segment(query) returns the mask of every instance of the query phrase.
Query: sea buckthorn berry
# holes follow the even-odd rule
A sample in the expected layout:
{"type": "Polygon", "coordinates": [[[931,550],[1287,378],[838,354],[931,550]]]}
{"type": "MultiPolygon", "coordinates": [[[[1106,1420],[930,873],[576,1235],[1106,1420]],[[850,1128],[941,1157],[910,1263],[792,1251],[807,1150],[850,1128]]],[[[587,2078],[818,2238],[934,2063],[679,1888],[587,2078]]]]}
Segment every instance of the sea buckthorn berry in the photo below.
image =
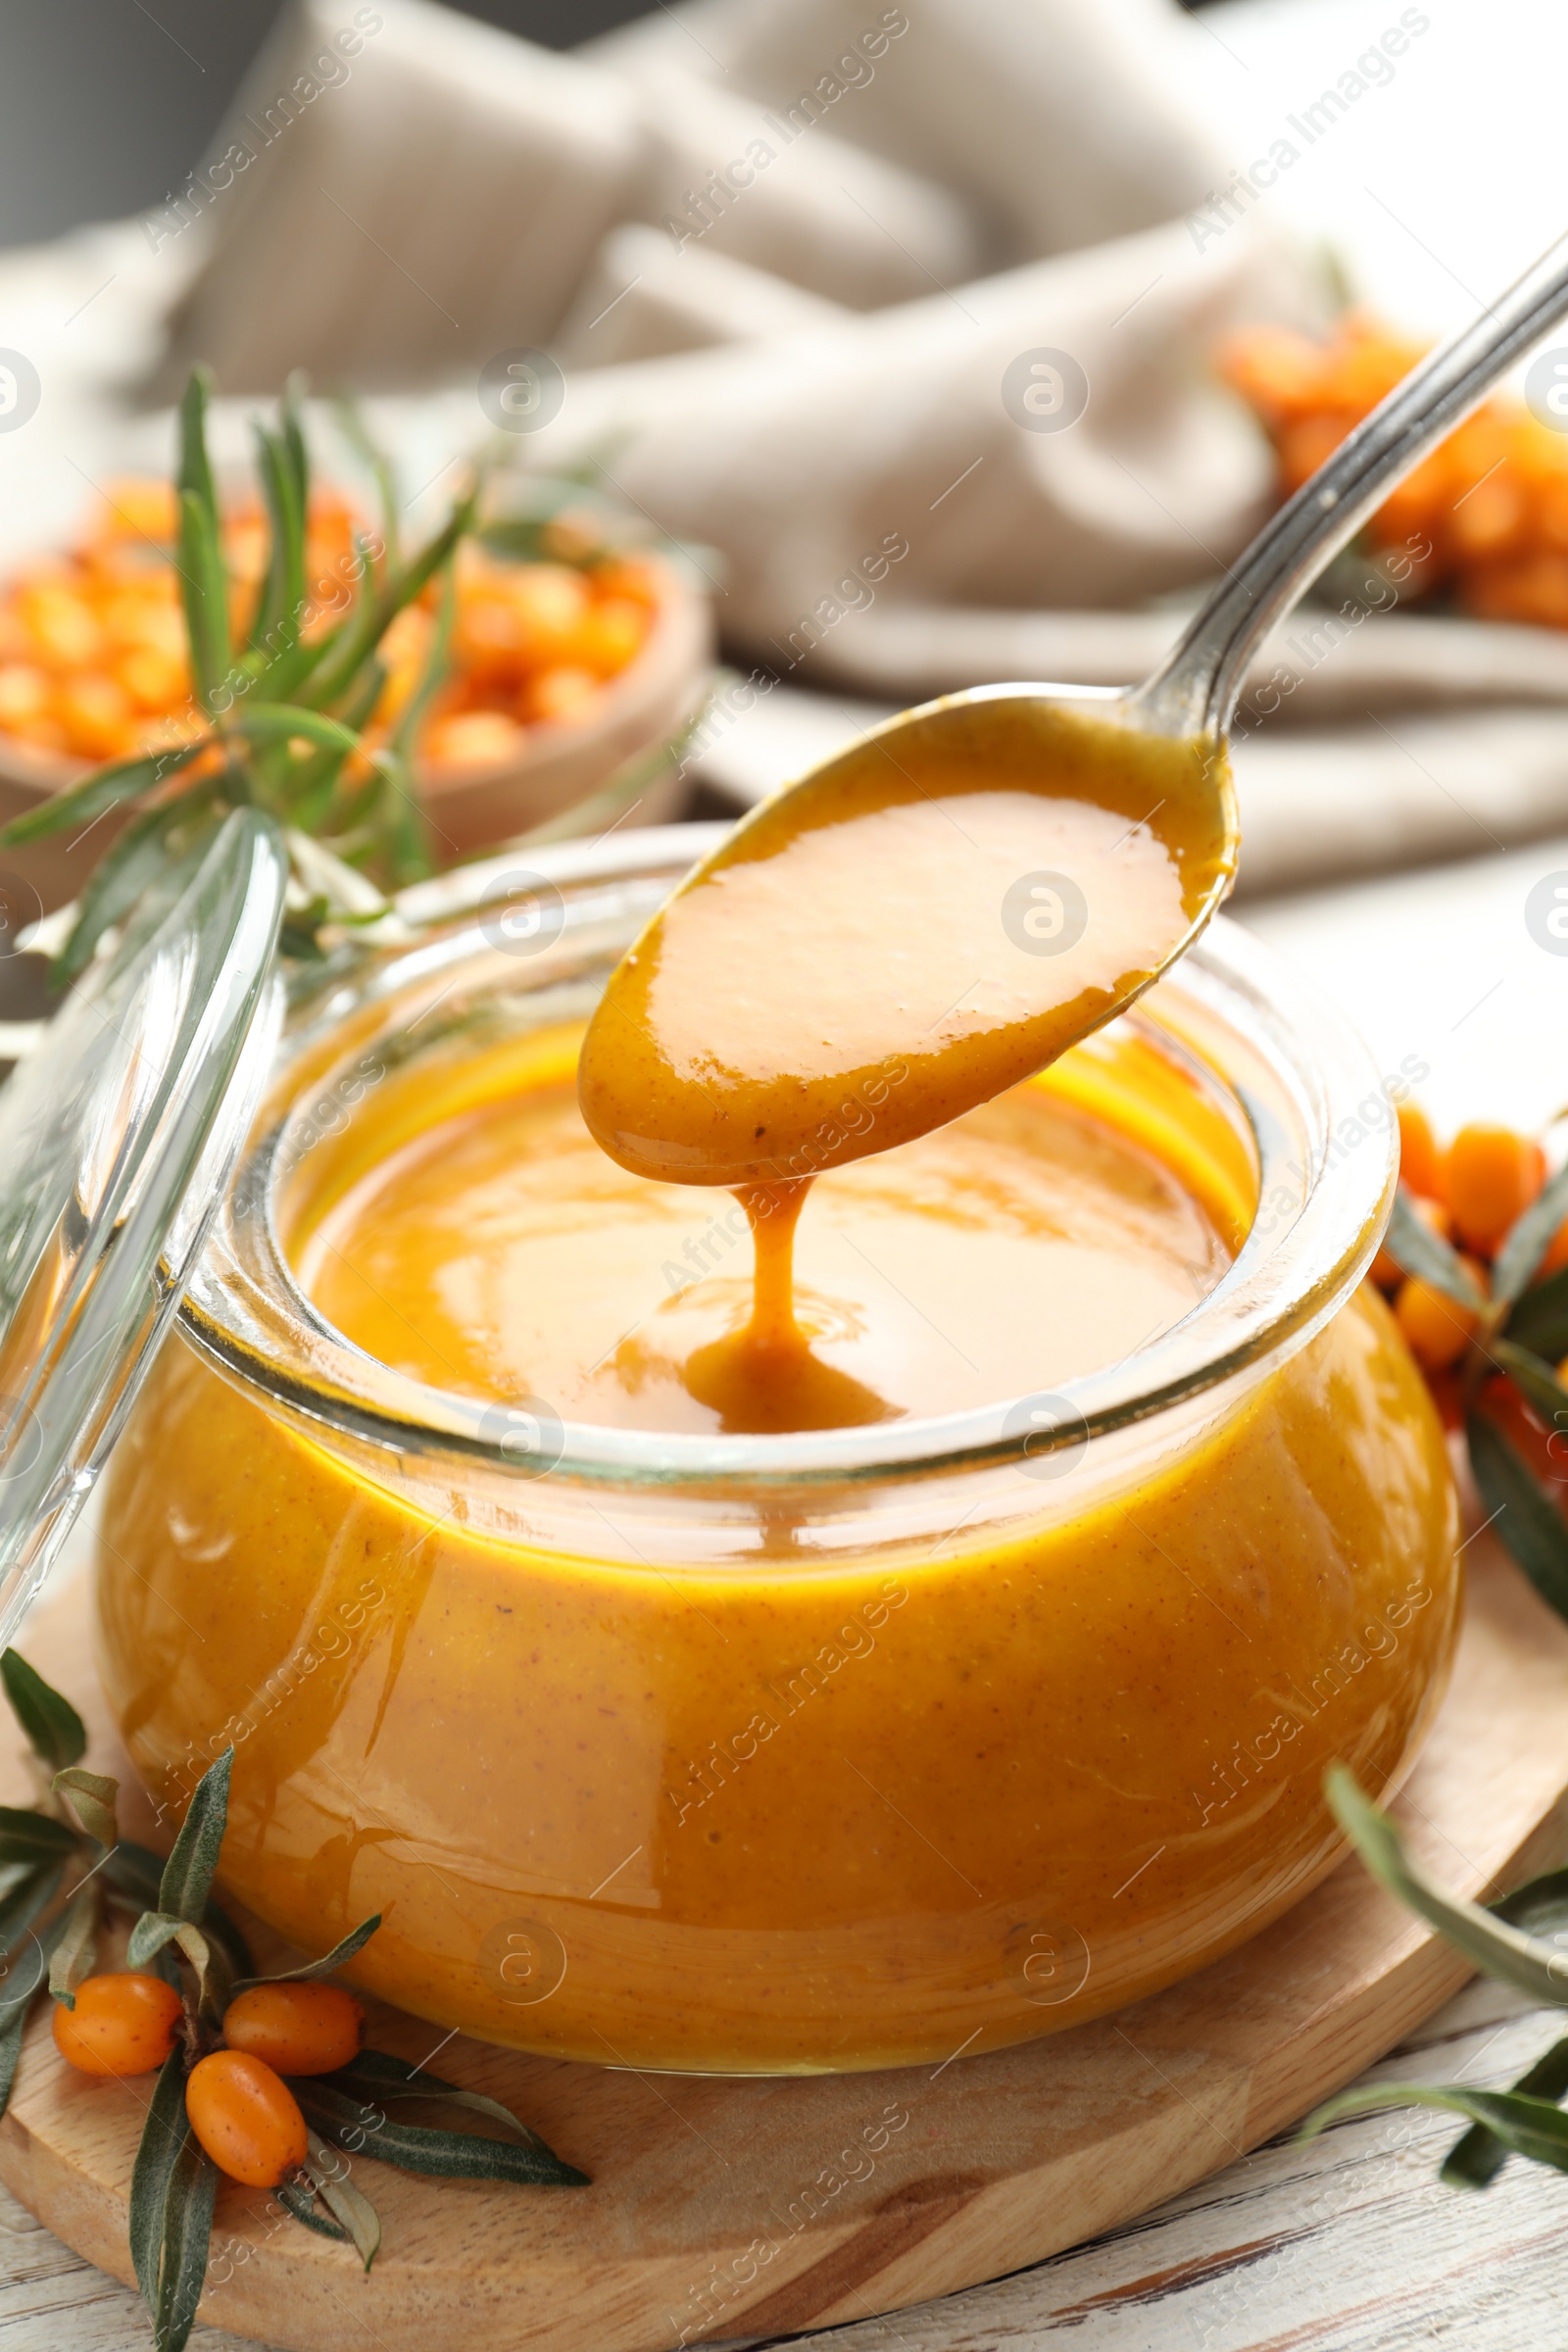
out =
{"type": "Polygon", "coordinates": [[[93,2076],[123,2078],[154,2072],[164,2064],[178,2040],[183,2012],[179,1991],[159,1978],[140,1972],[90,1977],[75,1988],[74,2010],[57,2003],[53,2012],[53,2034],[60,2053],[74,2069],[93,2076]]]}
{"type": "Polygon", "coordinates": [[[524,687],[520,707],[524,719],[537,723],[550,723],[575,717],[597,700],[600,681],[589,669],[564,665],[544,669],[524,687]]]}
{"type": "Polygon", "coordinates": [[[193,2068],[185,2086],[186,2112],[197,2139],[216,2165],[230,2178],[256,2187],[275,2187],[304,2163],[309,2149],[303,2113],[288,2086],[269,2065],[245,2052],[225,2049],[212,2052],[193,2068]]]}
{"type": "Polygon", "coordinates": [[[1456,1362],[1480,1321],[1476,1312],[1418,1277],[1406,1278],[1395,1298],[1395,1313],[1407,1344],[1419,1363],[1428,1370],[1443,1370],[1456,1362]]]}
{"type": "Polygon", "coordinates": [[[1462,1429],[1465,1421],[1465,1401],[1462,1379],[1451,1369],[1426,1372],[1425,1378],[1445,1433],[1462,1429]]]}
{"type": "Polygon", "coordinates": [[[1443,1200],[1443,1158],[1430,1123],[1425,1113],[1415,1103],[1399,1104],[1396,1113],[1400,1142],[1400,1178],[1410,1192],[1425,1199],[1443,1200]]]}
{"type": "Polygon", "coordinates": [[[224,2014],[221,2031],[229,2047],[261,2059],[281,2075],[314,2076],[332,2072],[350,2063],[364,2043],[365,2011],[351,1993],[333,1984],[299,1983],[255,1985],[238,1994],[224,2014]]]}
{"type": "Polygon", "coordinates": [[[1446,1200],[1458,1237],[1470,1248],[1491,1255],[1515,1220],[1534,1200],[1545,1179],[1544,1157],[1538,1144],[1503,1126],[1474,1122],[1458,1131],[1448,1151],[1445,1167],[1446,1200]]]}

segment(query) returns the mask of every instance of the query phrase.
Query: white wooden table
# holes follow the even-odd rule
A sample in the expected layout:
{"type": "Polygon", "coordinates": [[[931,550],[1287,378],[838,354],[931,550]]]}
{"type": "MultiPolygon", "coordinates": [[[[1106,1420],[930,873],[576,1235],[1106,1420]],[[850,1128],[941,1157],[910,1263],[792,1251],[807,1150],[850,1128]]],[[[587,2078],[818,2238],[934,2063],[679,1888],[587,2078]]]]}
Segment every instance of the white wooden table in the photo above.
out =
{"type": "MultiPolygon", "coordinates": [[[[1436,2181],[1436,2161],[1460,2128],[1454,2121],[1416,2109],[1344,2123],[1304,2149],[1282,2138],[1225,2167],[1198,2188],[1103,2238],[1009,2278],[919,2308],[797,2341],[844,2352],[1021,2352],[1069,2329],[1077,2352],[1408,2352],[1408,2347],[1452,2344],[1468,2352],[1555,2352],[1568,2332],[1568,2180],[1513,2161],[1486,2194],[1451,2191],[1436,2181]]],[[[138,2298],[78,2261],[0,2188],[0,2352],[145,2352],[153,2337],[138,2298]]],[[[1498,2084],[1524,2069],[1551,2040],[1562,2014],[1538,2012],[1501,1987],[1473,1984],[1368,2078],[1498,2084]]],[[[198,2327],[191,2352],[240,2352],[240,2338],[198,2327]]]]}

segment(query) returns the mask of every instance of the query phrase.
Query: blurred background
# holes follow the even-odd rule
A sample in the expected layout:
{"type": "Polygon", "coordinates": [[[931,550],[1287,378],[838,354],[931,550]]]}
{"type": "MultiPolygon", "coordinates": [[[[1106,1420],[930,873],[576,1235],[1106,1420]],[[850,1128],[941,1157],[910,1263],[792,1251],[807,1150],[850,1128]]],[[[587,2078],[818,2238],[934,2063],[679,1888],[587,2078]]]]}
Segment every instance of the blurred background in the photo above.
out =
{"type": "MultiPolygon", "coordinates": [[[[311,561],[340,570],[375,514],[413,540],[437,523],[475,458],[488,466],[486,534],[463,553],[452,643],[415,743],[430,866],[440,869],[513,844],[744,807],[893,707],[982,680],[1026,676],[1121,683],[1146,672],[1245,540],[1436,338],[1465,322],[1567,226],[1557,158],[1568,13],[1535,0],[58,0],[8,20],[0,90],[0,819],[188,719],[189,684],[169,546],[172,405],[196,363],[208,366],[236,595],[264,557],[249,434],[291,379],[303,388],[317,474],[311,561]]],[[[1462,903],[1468,946],[1514,976],[1487,1011],[1454,1005],[1434,1062],[1455,1096],[1494,1084],[1510,999],[1568,1013],[1568,962],[1518,912],[1568,831],[1568,336],[1561,337],[1390,504],[1265,653],[1237,718],[1244,912],[1282,937],[1310,900],[1311,954],[1372,1018],[1391,1067],[1429,1049],[1434,985],[1469,987],[1447,945],[1462,903]],[[1410,890],[1447,925],[1415,956],[1394,915],[1410,890]]],[[[0,861],[0,962],[75,894],[116,838],[114,823],[0,861]]],[[[431,659],[433,591],[398,624],[371,728],[392,729],[431,659]]],[[[0,1028],[30,1035],[15,953],[0,1028]]]]}
{"type": "MultiPolygon", "coordinates": [[[[5,73],[0,81],[0,246],[44,239],[87,221],[117,218],[151,204],[180,183],[202,154],[280,14],[283,0],[163,0],[152,10],[133,0],[50,0],[49,6],[10,11],[4,35],[5,73]]],[[[549,48],[564,48],[646,12],[631,0],[474,0],[465,13],[549,48]]]]}

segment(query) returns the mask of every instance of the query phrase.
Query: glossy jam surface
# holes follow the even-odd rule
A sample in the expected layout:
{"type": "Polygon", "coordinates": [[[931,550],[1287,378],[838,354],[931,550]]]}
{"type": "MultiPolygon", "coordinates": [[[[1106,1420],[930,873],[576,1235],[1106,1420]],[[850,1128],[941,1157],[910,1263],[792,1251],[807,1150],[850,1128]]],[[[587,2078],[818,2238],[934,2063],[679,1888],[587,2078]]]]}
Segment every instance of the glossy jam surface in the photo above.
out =
{"type": "Polygon", "coordinates": [[[1034,1082],[894,1152],[832,1172],[813,1186],[794,1250],[793,1322],[806,1348],[771,1352],[736,1345],[753,1330],[753,1239],[739,1201],[632,1176],[606,1156],[584,1127],[575,1093],[576,1034],[540,1044],[521,1089],[514,1057],[503,1065],[508,1089],[410,1139],[307,1220],[292,1249],[305,1290],[331,1322],[374,1356],[429,1384],[500,1400],[532,1395],[565,1420],[726,1433],[840,1426],[959,1410],[1054,1385],[1120,1359],[1189,1311],[1230,1261],[1214,1220],[1152,1151],[1034,1082]]]}
{"type": "MultiPolygon", "coordinates": [[[[386,1923],[351,1975],[445,2028],[582,2060],[771,2073],[944,2061],[1046,2033],[1132,2000],[1236,1944],[1299,1896],[1337,1856],[1320,1774],[1338,1756],[1379,1792],[1403,1772],[1440,1697],[1457,1622],[1453,1492],[1428,1395],[1379,1300],[1361,1293],[1304,1348],[1252,1381],[1072,1454],[917,1479],[692,1494],[395,1471],[169,1345],[114,1456],[98,1587],[104,1681],[140,1774],[176,1814],[211,1757],[236,1749],[224,1881],[263,1916],[316,1952],[374,1909],[386,1923]]],[[[735,1402],[703,1396],[691,1368],[747,1308],[746,1237],[718,1252],[699,1195],[623,1185],[573,1129],[547,1045],[378,1091],[343,1139],[314,1152],[282,1222],[315,1295],[368,1344],[470,1393],[506,1395],[520,1378],[659,1428],[713,1430],[735,1402]],[[706,1233],[696,1280],[676,1296],[662,1271],[706,1233]]],[[[1250,1208],[1246,1152],[1171,1063],[1106,1040],[943,1136],[822,1181],[801,1242],[802,1296],[823,1370],[902,1413],[1008,1382],[1033,1391],[1120,1352],[1140,1315],[1168,1320],[1223,1264],[1250,1208]],[[918,1328],[934,1302],[974,1371],[918,1328]]]]}
{"type": "Polygon", "coordinates": [[[942,707],[888,738],[870,736],[796,791],[762,807],[669,901],[613,974],[585,1042],[579,1089],[589,1128],[611,1155],[644,1177],[727,1186],[808,1177],[924,1134],[1003,1092],[1112,1015],[1172,956],[1228,885],[1236,856],[1228,768],[1207,740],[1171,740],[1022,703],[942,707]]]}

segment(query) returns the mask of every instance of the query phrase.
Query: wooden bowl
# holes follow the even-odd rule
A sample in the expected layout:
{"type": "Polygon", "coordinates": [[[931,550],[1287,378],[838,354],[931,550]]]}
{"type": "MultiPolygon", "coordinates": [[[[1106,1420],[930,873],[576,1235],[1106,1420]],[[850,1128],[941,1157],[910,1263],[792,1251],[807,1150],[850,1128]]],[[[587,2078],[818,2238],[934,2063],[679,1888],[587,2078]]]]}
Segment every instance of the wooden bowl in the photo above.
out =
{"type": "MultiPolygon", "coordinates": [[[[632,662],[603,691],[583,716],[529,728],[522,757],[486,768],[431,770],[420,777],[436,860],[443,866],[526,833],[598,790],[630,761],[674,737],[703,702],[713,657],[713,628],[709,601],[671,564],[648,558],[659,583],[659,602],[649,634],[632,662]]],[[[74,898],[125,820],[113,813],[74,833],[60,833],[21,848],[0,849],[0,890],[46,912],[74,898]]],[[[31,809],[91,771],[92,763],[0,733],[0,825],[31,809]]],[[[673,768],[652,780],[635,808],[634,823],[661,823],[676,811],[683,787],[673,768]]]]}

